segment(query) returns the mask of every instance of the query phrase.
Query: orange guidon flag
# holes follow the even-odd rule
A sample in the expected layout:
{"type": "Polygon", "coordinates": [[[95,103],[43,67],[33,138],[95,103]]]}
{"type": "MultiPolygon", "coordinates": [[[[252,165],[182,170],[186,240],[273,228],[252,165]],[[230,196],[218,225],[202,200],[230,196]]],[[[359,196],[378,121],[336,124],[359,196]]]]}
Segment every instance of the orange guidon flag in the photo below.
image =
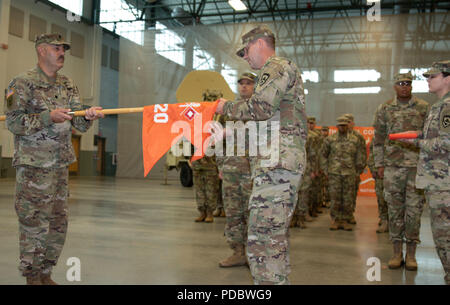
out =
{"type": "Polygon", "coordinates": [[[183,103],[171,104],[158,104],[144,107],[143,116],[143,128],[142,132],[143,152],[144,176],[146,176],[159,159],[183,136],[193,144],[195,148],[195,152],[192,161],[204,157],[203,144],[210,134],[207,130],[207,123],[212,121],[214,115],[218,104],[218,100],[214,102],[183,103]]]}

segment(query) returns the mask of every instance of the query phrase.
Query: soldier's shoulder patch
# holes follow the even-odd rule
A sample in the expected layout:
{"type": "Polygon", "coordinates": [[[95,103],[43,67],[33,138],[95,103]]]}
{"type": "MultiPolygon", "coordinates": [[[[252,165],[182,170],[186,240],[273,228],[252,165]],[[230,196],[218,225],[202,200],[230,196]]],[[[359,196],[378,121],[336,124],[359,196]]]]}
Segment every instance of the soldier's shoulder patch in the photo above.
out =
{"type": "Polygon", "coordinates": [[[279,62],[275,61],[271,61],[264,69],[258,79],[258,87],[261,87],[269,83],[273,80],[277,78],[282,75],[283,67],[279,62]]]}
{"type": "Polygon", "coordinates": [[[440,128],[438,129],[448,132],[450,131],[450,107],[444,107],[444,108],[441,113],[440,118],[440,128]]]}
{"type": "Polygon", "coordinates": [[[263,86],[267,81],[270,78],[270,74],[268,73],[263,73],[260,78],[258,84],[260,85],[258,86],[263,86]]]}

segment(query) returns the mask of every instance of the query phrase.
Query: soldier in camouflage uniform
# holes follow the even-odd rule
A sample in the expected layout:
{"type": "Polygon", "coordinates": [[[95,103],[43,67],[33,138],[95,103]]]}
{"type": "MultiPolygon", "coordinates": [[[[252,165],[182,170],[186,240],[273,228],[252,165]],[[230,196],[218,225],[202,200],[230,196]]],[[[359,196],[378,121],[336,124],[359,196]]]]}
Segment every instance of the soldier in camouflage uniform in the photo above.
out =
{"type": "Polygon", "coordinates": [[[421,130],[429,110],[429,103],[412,95],[412,77],[411,73],[396,75],[394,88],[396,92],[396,97],[380,105],[376,112],[374,122],[374,142],[373,146],[374,162],[377,169],[377,176],[384,179],[384,196],[388,206],[389,231],[390,239],[393,244],[393,255],[388,264],[391,269],[400,268],[403,264],[403,240],[407,240],[406,269],[411,270],[417,270],[417,263],[415,259],[416,244],[420,242],[419,236],[420,230],[420,220],[423,209],[424,201],[423,191],[419,190],[415,187],[415,179],[419,154],[419,149],[411,144],[389,140],[388,135],[392,133],[397,133],[409,130],[421,130]]]}
{"type": "MultiPolygon", "coordinates": [[[[206,191],[205,186],[199,186],[199,189],[196,189],[196,193],[201,197],[200,201],[206,200],[207,203],[210,200],[205,198],[216,198],[215,211],[211,214],[215,217],[225,217],[222,195],[222,182],[218,175],[218,169],[216,164],[216,171],[215,169],[216,177],[211,177],[214,175],[212,170],[209,170],[209,162],[216,162],[216,159],[213,157],[206,160],[203,165],[197,164],[195,165],[197,169],[197,175],[205,174],[208,177],[202,177],[201,181],[209,177],[218,183],[217,187],[208,186],[208,192],[211,191],[216,190],[218,194],[210,194],[205,193],[206,191]]],[[[221,92],[216,90],[207,90],[202,94],[203,98],[203,101],[209,101],[213,102],[224,96],[221,92]]],[[[209,223],[211,220],[207,215],[207,209],[203,209],[204,204],[200,204],[202,207],[200,211],[201,215],[194,221],[199,222],[205,221],[209,223]]],[[[223,118],[219,115],[215,115],[213,120],[218,122],[224,124],[223,118]]],[[[211,207],[211,202],[207,204],[211,207]]],[[[213,149],[210,146],[209,149],[213,149]]],[[[197,205],[199,202],[197,199],[197,205]]],[[[197,178],[201,179],[199,176],[197,178]]]]}
{"type": "Polygon", "coordinates": [[[304,91],[300,71],[292,61],[276,56],[275,51],[275,36],[266,26],[258,26],[242,36],[242,44],[236,54],[247,61],[252,69],[260,70],[254,93],[249,100],[235,104],[222,100],[217,107],[217,112],[227,114],[231,119],[247,121],[262,121],[257,124],[259,134],[266,135],[267,143],[258,142],[258,154],[254,156],[250,155],[250,162],[253,181],[252,192],[249,203],[247,255],[255,284],[289,284],[288,276],[290,272],[288,235],[290,221],[293,215],[297,201],[297,194],[306,163],[305,145],[307,134],[304,91]],[[268,147],[269,156],[262,152],[268,147]]]}
{"type": "Polygon", "coordinates": [[[213,212],[215,210],[218,200],[217,196],[219,195],[219,180],[217,167],[215,157],[205,155],[204,157],[192,162],[191,166],[193,173],[193,181],[197,208],[200,214],[195,220],[195,222],[202,222],[211,223],[214,221],[213,212]]]}
{"type": "Polygon", "coordinates": [[[373,177],[375,181],[375,190],[377,199],[379,216],[379,226],[376,231],[378,233],[383,233],[388,232],[389,228],[388,223],[388,209],[386,201],[384,199],[383,187],[384,179],[379,177],[377,173],[377,168],[376,170],[374,161],[373,152],[373,141],[371,141],[370,146],[370,151],[368,161],[368,166],[373,177]]]}
{"type": "MultiPolygon", "coordinates": [[[[313,217],[317,217],[321,213],[322,199],[322,181],[320,169],[320,166],[317,162],[317,165],[312,165],[313,172],[311,178],[312,179],[311,184],[309,188],[308,194],[309,198],[308,201],[310,209],[310,215],[313,217]]],[[[316,156],[320,156],[323,143],[323,138],[321,133],[316,127],[316,117],[308,117],[308,134],[311,134],[312,148],[316,152],[314,153],[316,156]]],[[[319,163],[318,158],[313,159],[319,163]]]]}
{"type": "Polygon", "coordinates": [[[331,205],[330,211],[331,221],[330,230],[334,230],[343,229],[350,232],[353,228],[348,221],[348,216],[352,210],[353,197],[355,185],[355,178],[357,171],[365,161],[360,153],[358,153],[358,139],[352,133],[348,132],[348,128],[349,120],[344,116],[337,118],[337,124],[338,132],[328,137],[324,142],[321,161],[321,166],[322,170],[329,180],[330,189],[331,205]]]}
{"type": "Polygon", "coordinates": [[[353,203],[352,208],[352,213],[348,217],[348,222],[351,224],[356,224],[356,221],[354,217],[354,213],[356,208],[357,192],[358,194],[359,186],[361,181],[360,176],[364,171],[366,164],[367,158],[366,143],[365,139],[358,131],[354,130],[355,123],[354,122],[354,115],[349,113],[344,115],[349,121],[349,132],[358,138],[358,153],[360,153],[364,161],[362,168],[357,168],[357,172],[355,182],[355,190],[353,203]]]}
{"type": "Polygon", "coordinates": [[[312,220],[309,214],[311,210],[310,194],[313,182],[312,182],[315,177],[318,171],[319,163],[319,152],[314,145],[315,141],[315,136],[313,132],[308,132],[306,144],[306,153],[307,161],[304,174],[301,183],[298,194],[298,200],[294,215],[291,221],[290,227],[295,227],[306,228],[305,222],[311,222],[312,220]]]}
{"type": "Polygon", "coordinates": [[[57,72],[63,67],[65,51],[71,47],[59,34],[46,34],[37,36],[35,43],[38,59],[38,63],[36,67],[14,78],[9,85],[6,96],[6,126],[14,135],[15,150],[12,164],[16,169],[16,183],[15,206],[19,221],[20,245],[20,262],[19,269],[29,284],[56,284],[51,278],[52,267],[56,265],[65,242],[67,227],[68,165],[76,161],[71,142],[72,126],[84,133],[92,124],[91,121],[105,115],[96,111],[101,107],[93,107],[87,110],[85,117],[71,117],[68,112],[82,109],[78,90],[71,79],[57,72]]]}
{"type": "Polygon", "coordinates": [[[450,60],[433,63],[432,68],[423,74],[427,78],[429,87],[429,92],[434,93],[439,97],[439,101],[431,106],[431,109],[424,125],[423,132],[417,131],[419,139],[409,140],[401,140],[407,143],[413,143],[420,147],[419,161],[417,166],[416,187],[425,190],[425,196],[430,208],[430,218],[433,237],[437,251],[445,272],[445,280],[448,286],[450,282],[450,177],[450,60]]]}
{"type": "MultiPolygon", "coordinates": [[[[252,183],[247,149],[246,156],[239,156],[238,144],[245,151],[245,143],[238,143],[238,139],[233,139],[234,143],[234,148],[233,155],[226,155],[222,157],[216,155],[219,171],[219,176],[222,180],[222,187],[223,199],[226,216],[225,235],[230,246],[234,254],[218,263],[220,267],[230,267],[246,265],[247,263],[245,252],[245,247],[247,240],[248,203],[251,192],[252,183]]],[[[250,98],[253,92],[256,76],[252,73],[243,73],[240,77],[238,81],[239,100],[246,100],[250,98]]],[[[233,128],[229,136],[234,137],[235,132],[233,128]]],[[[224,121],[230,121],[225,115],[224,121]]]]}
{"type": "MultiPolygon", "coordinates": [[[[323,207],[329,208],[330,206],[330,199],[329,190],[328,181],[325,175],[323,174],[321,175],[322,181],[322,185],[323,203],[323,207]]],[[[329,127],[326,126],[322,126],[321,131],[324,142],[325,140],[329,135],[329,127]]]]}

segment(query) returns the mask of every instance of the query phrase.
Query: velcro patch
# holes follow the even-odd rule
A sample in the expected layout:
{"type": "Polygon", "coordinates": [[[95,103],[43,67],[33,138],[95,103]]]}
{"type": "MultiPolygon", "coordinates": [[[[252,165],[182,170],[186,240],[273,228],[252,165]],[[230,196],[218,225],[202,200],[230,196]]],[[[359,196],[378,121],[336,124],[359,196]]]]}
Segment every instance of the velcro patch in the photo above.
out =
{"type": "Polygon", "coordinates": [[[442,113],[440,121],[442,123],[440,124],[442,129],[446,131],[450,130],[450,110],[447,110],[442,113]]]}

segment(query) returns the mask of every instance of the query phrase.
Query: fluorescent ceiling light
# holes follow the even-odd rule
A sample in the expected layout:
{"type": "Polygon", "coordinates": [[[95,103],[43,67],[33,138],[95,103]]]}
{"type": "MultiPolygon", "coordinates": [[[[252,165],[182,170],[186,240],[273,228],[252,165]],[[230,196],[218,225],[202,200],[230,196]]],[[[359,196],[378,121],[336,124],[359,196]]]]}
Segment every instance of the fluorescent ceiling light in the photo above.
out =
{"type": "Polygon", "coordinates": [[[375,94],[380,92],[381,88],[382,87],[359,87],[357,88],[338,88],[334,89],[334,93],[337,94],[375,94]]]}
{"type": "Polygon", "coordinates": [[[240,0],[229,0],[228,2],[231,7],[235,10],[238,11],[242,11],[247,10],[247,8],[245,4],[240,0]]]}

